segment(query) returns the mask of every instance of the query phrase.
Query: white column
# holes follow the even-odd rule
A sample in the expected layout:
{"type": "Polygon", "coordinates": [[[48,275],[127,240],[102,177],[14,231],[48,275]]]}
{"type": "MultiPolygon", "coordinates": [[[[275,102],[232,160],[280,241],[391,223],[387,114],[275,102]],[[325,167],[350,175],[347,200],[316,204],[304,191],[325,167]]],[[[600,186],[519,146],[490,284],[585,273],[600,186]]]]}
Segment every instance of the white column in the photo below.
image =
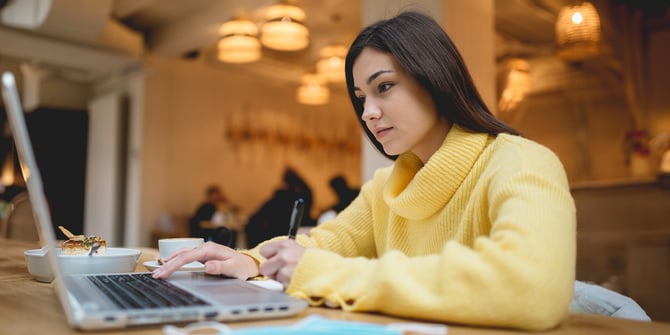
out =
{"type": "Polygon", "coordinates": [[[128,75],[127,82],[127,94],[129,99],[128,114],[128,124],[126,162],[126,186],[124,199],[125,203],[125,227],[123,239],[126,246],[135,246],[150,245],[150,229],[151,225],[142,224],[142,212],[143,206],[146,202],[142,195],[143,178],[142,174],[143,162],[142,158],[143,134],[144,78],[144,74],[141,70],[128,75]]]}
{"type": "Polygon", "coordinates": [[[477,0],[473,1],[449,0],[443,2],[443,19],[442,24],[463,57],[467,67],[484,101],[494,114],[497,111],[495,77],[496,72],[495,63],[495,15],[494,11],[495,5],[493,0],[477,0]]]}
{"type": "Polygon", "coordinates": [[[121,120],[121,96],[117,93],[111,93],[94,98],[89,105],[89,130],[87,157],[85,198],[84,221],[84,234],[102,236],[110,246],[119,246],[121,237],[119,233],[121,229],[120,224],[123,217],[121,212],[120,195],[122,182],[121,177],[121,167],[119,161],[121,138],[120,140],[121,120]]]}

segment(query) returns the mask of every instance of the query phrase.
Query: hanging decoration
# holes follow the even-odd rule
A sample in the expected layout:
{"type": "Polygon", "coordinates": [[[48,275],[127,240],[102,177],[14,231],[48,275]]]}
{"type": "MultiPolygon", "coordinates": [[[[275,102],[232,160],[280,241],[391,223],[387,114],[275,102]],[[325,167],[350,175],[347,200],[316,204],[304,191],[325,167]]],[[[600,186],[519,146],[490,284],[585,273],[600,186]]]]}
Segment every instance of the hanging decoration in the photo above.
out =
{"type": "Polygon", "coordinates": [[[295,51],[305,49],[309,44],[309,32],[304,23],[306,16],[304,10],[297,5],[286,2],[281,2],[269,7],[265,14],[265,21],[261,27],[261,42],[265,47],[276,50],[285,51],[295,51]]]}
{"type": "Polygon", "coordinates": [[[349,154],[360,152],[360,130],[357,123],[343,122],[326,117],[316,117],[314,113],[309,112],[299,113],[291,113],[274,110],[255,110],[254,115],[250,117],[250,108],[245,108],[240,111],[229,114],[226,118],[224,133],[224,138],[231,143],[236,152],[243,152],[250,147],[255,148],[257,144],[262,148],[269,150],[284,150],[289,149],[337,152],[349,154]],[[301,127],[294,127],[299,123],[301,127]]]}
{"type": "Polygon", "coordinates": [[[347,53],[347,49],[344,45],[338,44],[334,44],[332,45],[327,45],[320,50],[319,54],[320,58],[316,66],[318,73],[326,78],[329,83],[340,83],[345,81],[345,58],[347,53]]]}
{"type": "Polygon", "coordinates": [[[254,23],[248,20],[238,19],[233,19],[224,23],[219,30],[220,38],[217,45],[217,57],[220,61],[228,63],[237,63],[235,64],[255,62],[261,58],[261,45],[258,39],[258,28],[254,23]]]}
{"type": "Polygon", "coordinates": [[[558,15],[556,26],[557,56],[568,61],[580,61],[597,56],[600,52],[600,46],[601,34],[600,19],[596,9],[590,2],[584,2],[574,5],[569,5],[562,8],[558,15]]]}
{"type": "Polygon", "coordinates": [[[322,76],[318,74],[304,74],[301,79],[301,85],[298,87],[296,96],[298,103],[309,105],[322,105],[328,103],[330,98],[330,91],[326,84],[326,79],[322,76]]]}

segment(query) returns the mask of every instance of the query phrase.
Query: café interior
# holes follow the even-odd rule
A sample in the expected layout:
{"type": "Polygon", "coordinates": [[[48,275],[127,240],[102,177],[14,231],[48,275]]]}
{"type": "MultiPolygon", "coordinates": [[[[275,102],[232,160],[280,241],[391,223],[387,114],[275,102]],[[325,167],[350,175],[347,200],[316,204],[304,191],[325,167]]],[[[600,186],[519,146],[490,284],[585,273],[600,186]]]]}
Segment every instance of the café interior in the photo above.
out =
{"type": "MultiPolygon", "coordinates": [[[[342,61],[348,44],[362,27],[406,9],[426,10],[441,22],[462,53],[482,96],[494,113],[528,137],[552,149],[564,164],[577,208],[577,279],[599,284],[635,299],[654,321],[670,321],[670,69],[670,0],[484,0],[474,1],[440,0],[391,1],[379,0],[225,1],[211,0],[0,0],[0,70],[15,73],[55,224],[77,231],[105,236],[111,245],[154,246],[158,237],[184,235],[188,218],[203,200],[205,187],[217,183],[238,210],[241,220],[253,213],[280,185],[282,173],[287,166],[299,172],[314,192],[313,217],[336,200],[327,182],[335,175],[344,176],[350,185],[360,187],[378,167],[392,164],[373,149],[362,134],[346,92],[342,61]],[[280,35],[282,28],[258,34],[271,7],[278,4],[298,6],[303,25],[287,38],[280,35]]],[[[22,187],[21,173],[10,135],[6,129],[0,138],[1,180],[4,193],[22,187]]],[[[3,205],[3,233],[6,238],[8,216],[30,222],[30,207],[21,211],[10,196],[3,205]]]]}

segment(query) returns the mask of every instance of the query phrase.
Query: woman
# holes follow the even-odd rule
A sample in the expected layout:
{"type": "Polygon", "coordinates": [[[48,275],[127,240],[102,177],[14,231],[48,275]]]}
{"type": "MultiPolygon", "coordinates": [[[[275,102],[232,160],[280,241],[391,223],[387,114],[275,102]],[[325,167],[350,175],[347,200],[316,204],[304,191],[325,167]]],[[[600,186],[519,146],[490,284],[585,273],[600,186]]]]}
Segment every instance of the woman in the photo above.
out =
{"type": "Polygon", "coordinates": [[[397,316],[444,322],[538,330],[555,327],[568,312],[572,296],[575,266],[575,210],[564,170],[558,158],[545,147],[520,137],[515,130],[494,118],[480,97],[453,42],[433,19],[421,14],[408,12],[363,29],[352,45],[346,58],[346,73],[349,96],[368,136],[378,149],[395,160],[392,167],[379,169],[371,180],[364,184],[358,197],[334,219],[314,228],[309,237],[301,234],[296,241],[279,238],[266,242],[254,250],[239,252],[213,244],[171,257],[166,265],[155,272],[155,277],[164,278],[184,264],[196,260],[205,261],[207,273],[247,278],[261,274],[282,282],[288,293],[317,305],[337,306],[350,311],[375,311],[397,316]]]}

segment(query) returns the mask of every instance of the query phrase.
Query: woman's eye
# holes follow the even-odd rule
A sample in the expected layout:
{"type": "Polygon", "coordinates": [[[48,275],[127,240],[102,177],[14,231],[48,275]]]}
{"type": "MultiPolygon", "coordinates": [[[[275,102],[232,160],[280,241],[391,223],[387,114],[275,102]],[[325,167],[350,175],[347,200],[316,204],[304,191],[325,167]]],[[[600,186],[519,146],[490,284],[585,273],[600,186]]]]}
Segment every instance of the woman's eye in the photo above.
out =
{"type": "Polygon", "coordinates": [[[388,83],[383,83],[378,86],[379,93],[383,93],[389,90],[393,85],[394,84],[388,83]]]}
{"type": "Polygon", "coordinates": [[[363,104],[365,101],[365,96],[356,96],[356,100],[357,99],[359,103],[363,104]]]}

